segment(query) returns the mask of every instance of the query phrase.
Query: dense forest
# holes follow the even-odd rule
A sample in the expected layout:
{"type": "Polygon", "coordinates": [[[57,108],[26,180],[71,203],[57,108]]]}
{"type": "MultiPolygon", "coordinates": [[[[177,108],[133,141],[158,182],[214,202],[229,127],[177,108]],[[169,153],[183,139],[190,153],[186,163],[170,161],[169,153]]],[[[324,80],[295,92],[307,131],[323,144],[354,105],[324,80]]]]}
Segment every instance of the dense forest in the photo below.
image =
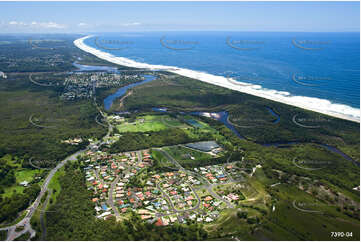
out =
{"type": "Polygon", "coordinates": [[[6,198],[0,197],[0,223],[6,221],[6,222],[10,222],[19,216],[19,211],[21,211],[27,208],[35,199],[39,193],[40,191],[40,187],[38,184],[34,184],[24,189],[23,194],[15,193],[11,198],[5,197],[6,198]]]}

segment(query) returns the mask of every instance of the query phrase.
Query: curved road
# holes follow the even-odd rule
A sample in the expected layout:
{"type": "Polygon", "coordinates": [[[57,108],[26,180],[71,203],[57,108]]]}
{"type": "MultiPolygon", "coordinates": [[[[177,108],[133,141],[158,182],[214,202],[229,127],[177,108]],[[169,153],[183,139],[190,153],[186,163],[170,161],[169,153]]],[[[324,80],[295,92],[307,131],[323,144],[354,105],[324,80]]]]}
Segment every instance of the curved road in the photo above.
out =
{"type": "Polygon", "coordinates": [[[27,232],[31,232],[31,237],[35,237],[35,231],[31,228],[30,221],[34,213],[40,204],[42,196],[43,196],[48,189],[51,180],[57,171],[61,168],[69,161],[74,161],[78,155],[85,151],[86,149],[77,152],[69,156],[62,161],[54,168],[50,171],[43,184],[40,192],[38,196],[31,206],[27,209],[27,213],[26,215],[21,221],[14,225],[8,227],[2,228],[0,230],[8,230],[8,234],[6,239],[7,241],[11,241],[15,239],[23,234],[27,232]],[[16,227],[24,227],[23,231],[17,232],[15,231],[16,227]]]}
{"type": "Polygon", "coordinates": [[[40,216],[40,222],[42,230],[41,236],[41,240],[43,240],[43,242],[46,238],[46,227],[44,219],[44,215],[46,211],[45,212],[48,203],[51,196],[51,190],[49,190],[47,197],[42,207],[42,210],[40,216]]]}
{"type": "MultiPolygon", "coordinates": [[[[32,229],[30,221],[34,213],[38,208],[41,202],[41,199],[47,190],[51,180],[57,171],[63,167],[68,161],[75,161],[77,156],[89,149],[91,145],[88,145],[84,150],[80,150],[69,156],[63,160],[54,168],[50,171],[43,184],[40,192],[37,198],[32,204],[26,211],[26,215],[21,221],[14,225],[2,228],[0,228],[1,231],[8,230],[6,241],[12,241],[23,234],[27,232],[31,234],[30,238],[34,238],[36,231],[32,229]],[[23,231],[15,231],[17,227],[24,227],[23,231]]],[[[109,137],[113,129],[112,125],[107,120],[108,126],[108,130],[107,134],[102,139],[109,137]]],[[[105,116],[98,106],[97,106],[95,101],[96,108],[104,118],[105,116]]],[[[104,143],[104,142],[99,141],[95,143],[100,145],[104,143]]]]}

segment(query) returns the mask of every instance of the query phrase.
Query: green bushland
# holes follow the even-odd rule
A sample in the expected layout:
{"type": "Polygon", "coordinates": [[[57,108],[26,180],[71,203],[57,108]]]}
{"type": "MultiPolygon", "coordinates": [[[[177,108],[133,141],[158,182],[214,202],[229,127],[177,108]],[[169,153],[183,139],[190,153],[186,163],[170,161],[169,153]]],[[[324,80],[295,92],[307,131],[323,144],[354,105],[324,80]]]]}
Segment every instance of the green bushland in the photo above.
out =
{"type": "Polygon", "coordinates": [[[225,163],[228,158],[230,154],[229,152],[227,153],[228,152],[223,153],[223,155],[215,157],[203,152],[199,152],[185,147],[179,146],[172,146],[174,147],[170,147],[162,148],[167,152],[176,160],[177,160],[180,165],[185,168],[190,169],[197,167],[212,165],[220,164],[225,163]],[[194,160],[190,158],[190,156],[194,156],[194,160]]]}
{"type": "Polygon", "coordinates": [[[7,154],[11,154],[20,157],[28,158],[32,157],[36,160],[47,160],[52,161],[61,159],[74,152],[87,144],[86,138],[94,137],[101,137],[105,132],[94,120],[97,114],[97,110],[90,102],[85,100],[73,103],[59,101],[57,97],[52,97],[54,91],[50,90],[46,91],[42,91],[35,87],[31,87],[30,90],[18,90],[14,89],[10,92],[0,90],[0,101],[5,104],[1,110],[2,119],[0,120],[1,126],[0,156],[7,154]],[[83,144],[76,146],[61,143],[62,140],[76,137],[81,137],[86,140],[83,144]],[[36,123],[50,128],[35,127],[29,120],[32,116],[36,123]],[[30,91],[33,88],[37,90],[30,91]]]}
{"type": "Polygon", "coordinates": [[[111,146],[110,151],[112,153],[128,151],[144,149],[154,147],[160,147],[168,145],[182,144],[187,143],[193,142],[201,140],[206,140],[206,137],[201,137],[197,139],[189,137],[182,129],[174,128],[170,128],[165,130],[144,132],[143,133],[137,132],[132,132],[122,133],[122,135],[117,142],[116,142],[111,146]]]}
{"type": "Polygon", "coordinates": [[[212,157],[210,154],[185,147],[178,145],[180,146],[176,146],[168,147],[164,148],[168,153],[178,161],[187,162],[187,161],[190,162],[196,160],[203,160],[208,159],[212,157]]]}
{"type": "Polygon", "coordinates": [[[154,161],[153,164],[152,169],[167,168],[176,169],[176,168],[173,163],[172,163],[166,158],[162,152],[156,149],[151,149],[151,151],[152,157],[154,161]]]}
{"type": "Polygon", "coordinates": [[[0,233],[0,240],[5,241],[7,236],[7,231],[3,230],[1,230],[0,233]]]}
{"type": "Polygon", "coordinates": [[[338,239],[347,240],[353,240],[358,241],[360,237],[359,221],[355,219],[351,219],[337,211],[336,207],[319,200],[312,198],[312,196],[306,193],[301,191],[294,187],[289,185],[279,185],[273,192],[273,198],[278,200],[275,211],[268,216],[263,226],[264,233],[271,239],[283,240],[293,238],[296,240],[334,240],[331,236],[331,232],[339,231],[352,232],[353,236],[348,238],[344,237],[338,239]],[[316,210],[321,211],[316,213],[299,211],[292,205],[295,200],[302,203],[313,205],[307,210],[316,210]]]}
{"type": "Polygon", "coordinates": [[[360,148],[359,144],[360,140],[359,134],[360,124],[353,122],[339,119],[298,108],[269,100],[219,87],[196,80],[179,76],[171,79],[162,78],[135,88],[132,95],[125,100],[123,110],[132,110],[139,109],[148,110],[152,107],[166,107],[171,110],[188,111],[207,111],[211,112],[225,110],[229,112],[230,120],[237,125],[246,126],[251,126],[244,128],[235,126],[241,135],[252,141],[263,143],[295,141],[302,142],[314,142],[325,143],[337,147],[345,152],[355,160],[359,161],[360,148]],[[294,115],[298,121],[307,126],[320,126],[317,128],[306,128],[296,125],[293,121],[294,115]],[[276,119],[268,110],[270,107],[274,112],[280,116],[280,121],[276,123],[271,122],[276,119]]]}
{"type": "Polygon", "coordinates": [[[40,187],[38,184],[34,184],[24,189],[24,190],[22,194],[15,193],[12,197],[8,198],[9,197],[0,198],[0,208],[1,206],[0,215],[0,223],[4,222],[8,223],[15,219],[18,215],[19,217],[19,212],[27,208],[29,204],[35,200],[40,191],[40,187]]]}
{"type": "Polygon", "coordinates": [[[357,179],[360,174],[359,168],[350,161],[341,156],[330,151],[322,147],[312,144],[307,144],[292,146],[286,148],[266,147],[246,141],[242,141],[243,145],[242,148],[245,149],[246,153],[245,161],[254,161],[253,165],[257,164],[262,164],[265,174],[270,178],[275,177],[273,171],[274,169],[282,171],[287,174],[282,179],[283,183],[291,179],[292,175],[295,175],[303,177],[309,177],[347,190],[352,193],[356,194],[357,192],[353,188],[359,185],[359,181],[357,179]],[[314,170],[302,169],[302,167],[311,168],[311,164],[315,164],[322,169],[314,170]],[[302,161],[307,161],[303,164],[301,163],[295,163],[301,167],[295,166],[294,157],[302,161]]]}
{"type": "MultiPolygon", "coordinates": [[[[5,159],[1,158],[0,161],[0,188],[4,189],[3,188],[3,186],[9,186],[13,185],[16,181],[15,171],[14,166],[10,165],[5,159]]],[[[2,189],[0,193],[2,193],[4,192],[2,189]]]]}
{"type": "Polygon", "coordinates": [[[6,73],[7,79],[0,78],[0,100],[1,104],[0,115],[0,183],[1,222],[8,224],[21,215],[21,211],[26,208],[33,199],[34,192],[30,190],[41,185],[42,179],[47,175],[47,171],[41,170],[38,174],[37,169],[30,165],[30,158],[38,167],[50,168],[55,166],[60,160],[82,148],[88,144],[87,138],[101,138],[107,131],[94,121],[99,112],[90,100],[67,102],[58,99],[63,90],[63,85],[48,86],[50,87],[36,85],[29,80],[30,73],[34,79],[40,83],[48,83],[55,84],[60,82],[64,79],[68,72],[76,69],[72,63],[82,58],[83,65],[91,62],[104,62],[95,57],[80,50],[73,45],[73,40],[80,35],[37,35],[11,36],[1,35],[0,41],[7,40],[0,45],[0,70],[6,73]],[[68,138],[82,137],[84,141],[77,146],[60,142],[68,138]],[[17,184],[25,179],[31,182],[27,189],[17,184]],[[35,47],[28,42],[31,37],[35,47]],[[28,121],[31,117],[35,125],[28,121]],[[35,175],[41,178],[33,180],[35,175]],[[35,126],[45,126],[45,128],[35,126]]]}

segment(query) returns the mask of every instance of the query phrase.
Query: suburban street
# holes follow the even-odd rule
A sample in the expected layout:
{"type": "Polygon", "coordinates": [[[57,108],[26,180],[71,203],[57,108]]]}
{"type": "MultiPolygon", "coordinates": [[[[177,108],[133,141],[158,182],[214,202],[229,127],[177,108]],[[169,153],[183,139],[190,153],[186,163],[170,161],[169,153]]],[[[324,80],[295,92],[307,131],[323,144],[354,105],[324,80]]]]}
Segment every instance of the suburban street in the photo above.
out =
{"type": "MultiPolygon", "coordinates": [[[[200,180],[204,181],[205,186],[204,184],[203,188],[207,189],[208,191],[211,195],[227,204],[228,208],[234,208],[234,206],[228,201],[224,199],[216,193],[213,190],[213,186],[218,185],[216,184],[210,184],[207,180],[197,173],[188,170],[183,168],[174,158],[165,151],[160,148],[161,149],[156,149],[158,150],[164,154],[167,158],[170,161],[182,171],[183,171],[188,174],[191,175],[198,177],[200,180]]],[[[192,190],[194,189],[191,186],[192,190]]],[[[196,192],[195,194],[197,194],[196,192]]]]}
{"type": "Polygon", "coordinates": [[[113,192],[115,188],[117,182],[118,184],[119,178],[120,180],[120,175],[118,175],[111,184],[108,195],[108,203],[112,208],[112,209],[114,212],[117,220],[121,219],[120,218],[120,215],[118,209],[115,207],[113,199],[113,192]]]}

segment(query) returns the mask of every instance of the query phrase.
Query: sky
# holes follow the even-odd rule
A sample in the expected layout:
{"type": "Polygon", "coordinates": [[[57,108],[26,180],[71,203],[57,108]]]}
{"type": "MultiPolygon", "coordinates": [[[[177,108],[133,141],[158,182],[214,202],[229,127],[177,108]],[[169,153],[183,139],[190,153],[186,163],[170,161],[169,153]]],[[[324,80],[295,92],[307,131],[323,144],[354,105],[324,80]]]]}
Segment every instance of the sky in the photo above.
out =
{"type": "Polygon", "coordinates": [[[252,31],[297,32],[360,32],[360,2],[354,2],[0,2],[0,33],[79,33],[114,32],[151,31],[252,31]]]}

